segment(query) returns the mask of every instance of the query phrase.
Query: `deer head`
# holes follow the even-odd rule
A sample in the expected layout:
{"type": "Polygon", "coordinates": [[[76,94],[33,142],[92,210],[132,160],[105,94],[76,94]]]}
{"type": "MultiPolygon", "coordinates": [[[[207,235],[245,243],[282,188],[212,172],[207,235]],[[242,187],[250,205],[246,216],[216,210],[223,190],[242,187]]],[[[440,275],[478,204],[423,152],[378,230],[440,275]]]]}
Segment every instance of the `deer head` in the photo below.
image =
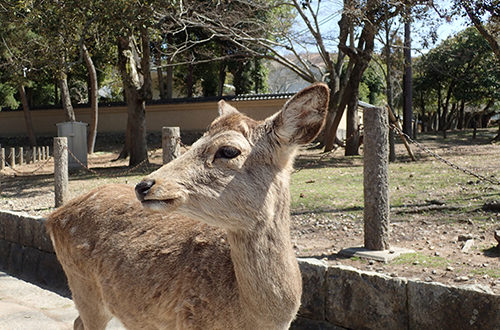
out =
{"type": "Polygon", "coordinates": [[[277,209],[276,204],[284,204],[288,212],[289,197],[288,186],[290,172],[297,147],[313,140],[321,130],[327,108],[329,93],[328,87],[324,84],[315,84],[298,93],[286,103],[282,110],[262,121],[256,121],[244,115],[223,100],[219,102],[219,117],[212,122],[208,130],[186,153],[147,176],[136,187],[136,195],[145,207],[165,212],[176,211],[204,222],[231,230],[249,230],[271,216],[277,209]]]}

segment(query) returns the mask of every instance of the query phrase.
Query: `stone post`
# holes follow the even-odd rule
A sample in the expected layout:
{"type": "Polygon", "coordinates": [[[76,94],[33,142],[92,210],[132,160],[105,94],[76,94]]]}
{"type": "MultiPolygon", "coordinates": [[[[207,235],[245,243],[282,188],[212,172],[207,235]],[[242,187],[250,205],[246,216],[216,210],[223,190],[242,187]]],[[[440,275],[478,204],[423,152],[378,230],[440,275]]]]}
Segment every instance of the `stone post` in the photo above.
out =
{"type": "Polygon", "coordinates": [[[11,168],[15,168],[15,149],[16,148],[12,147],[10,149],[9,161],[11,168]]]}
{"type": "Polygon", "coordinates": [[[23,165],[24,161],[24,152],[23,147],[19,147],[18,163],[19,165],[23,165]]]}
{"type": "Polygon", "coordinates": [[[36,163],[37,157],[37,148],[38,147],[34,146],[32,148],[32,163],[36,163]]]}
{"type": "Polygon", "coordinates": [[[389,206],[388,183],[388,115],[385,108],[371,107],[364,109],[364,115],[363,119],[364,125],[364,243],[366,249],[375,250],[385,250],[389,249],[389,206]]]}
{"type": "Polygon", "coordinates": [[[50,157],[50,146],[47,145],[46,148],[46,154],[48,160],[50,157]]]}
{"type": "Polygon", "coordinates": [[[68,199],[68,162],[67,141],[67,137],[54,137],[54,171],[55,193],[55,207],[58,207],[64,204],[68,199]]]}
{"type": "Polygon", "coordinates": [[[163,160],[163,164],[166,164],[179,156],[180,152],[180,127],[162,127],[162,138],[163,160]]]}
{"type": "Polygon", "coordinates": [[[37,160],[40,161],[42,160],[41,147],[36,147],[37,149],[37,160]]]}

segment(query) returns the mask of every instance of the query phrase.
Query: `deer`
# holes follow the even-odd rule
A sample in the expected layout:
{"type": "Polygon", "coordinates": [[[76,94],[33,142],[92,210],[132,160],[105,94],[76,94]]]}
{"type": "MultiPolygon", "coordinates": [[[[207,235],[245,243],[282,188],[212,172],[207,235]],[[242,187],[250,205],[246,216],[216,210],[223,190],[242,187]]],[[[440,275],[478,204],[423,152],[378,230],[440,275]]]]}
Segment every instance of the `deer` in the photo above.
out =
{"type": "Polygon", "coordinates": [[[288,329],[300,306],[302,281],[290,234],[290,178],[296,153],[299,147],[312,141],[323,127],[330,91],[325,84],[317,83],[302,90],[287,101],[280,111],[260,122],[250,118],[225,101],[218,102],[219,116],[211,123],[204,135],[179,157],[146,176],[135,187],[125,184],[113,184],[100,187],[70,201],[50,214],[45,223],[57,256],[65,273],[79,315],[74,322],[74,329],[104,329],[111,318],[116,317],[128,329],[288,329]]]}

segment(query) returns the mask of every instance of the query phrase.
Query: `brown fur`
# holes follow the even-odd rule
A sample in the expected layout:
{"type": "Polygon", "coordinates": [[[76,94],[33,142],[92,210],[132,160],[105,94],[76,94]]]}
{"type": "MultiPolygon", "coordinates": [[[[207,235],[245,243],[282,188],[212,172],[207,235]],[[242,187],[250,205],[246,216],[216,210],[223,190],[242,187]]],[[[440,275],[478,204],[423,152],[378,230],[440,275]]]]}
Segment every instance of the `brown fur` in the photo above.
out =
{"type": "Polygon", "coordinates": [[[289,229],[289,177],[297,144],[308,142],[317,135],[323,123],[328,97],[328,88],[318,83],[300,93],[287,103],[282,111],[262,122],[257,122],[240,114],[233,108],[223,102],[219,104],[221,116],[212,123],[209,131],[182,156],[143,179],[154,183],[141,202],[135,198],[133,188],[125,185],[104,186],[73,200],[50,215],[47,224],[58,257],[66,273],[76,306],[80,314],[75,323],[76,329],[103,329],[114,314],[128,329],[287,329],[299,308],[301,293],[301,277],[291,244],[289,229]],[[230,159],[217,157],[217,150],[227,146],[237,148],[242,154],[230,159]]]}

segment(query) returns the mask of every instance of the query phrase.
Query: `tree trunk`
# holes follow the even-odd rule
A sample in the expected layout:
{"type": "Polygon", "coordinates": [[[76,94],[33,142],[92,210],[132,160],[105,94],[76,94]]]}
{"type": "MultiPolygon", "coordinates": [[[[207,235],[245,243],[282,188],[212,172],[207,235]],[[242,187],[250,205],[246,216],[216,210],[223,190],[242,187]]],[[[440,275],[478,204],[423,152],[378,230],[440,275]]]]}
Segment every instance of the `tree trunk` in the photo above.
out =
{"type": "Polygon", "coordinates": [[[67,81],[67,77],[66,73],[61,71],[60,75],[59,82],[61,93],[61,97],[62,105],[65,115],[65,120],[68,122],[72,122],[76,121],[74,110],[72,106],[69,90],[67,81]]]}
{"type": "Polygon", "coordinates": [[[360,138],[359,129],[359,122],[357,92],[355,97],[354,95],[350,100],[347,109],[347,115],[346,119],[347,123],[346,135],[347,137],[346,141],[345,154],[346,156],[359,155],[359,136],[360,138]]]}
{"type": "Polygon", "coordinates": [[[166,98],[166,94],[165,85],[163,77],[162,63],[161,58],[161,45],[157,44],[156,46],[155,55],[155,63],[157,67],[158,84],[159,92],[159,96],[162,100],[166,98]]]}
{"type": "Polygon", "coordinates": [[[122,154],[128,153],[130,157],[129,162],[129,166],[134,166],[148,159],[147,158],[146,125],[145,116],[145,104],[147,93],[145,90],[144,77],[140,66],[139,55],[132,35],[118,38],[118,65],[121,73],[127,106],[128,111],[126,140],[124,150],[122,154]]]}
{"type": "Polygon", "coordinates": [[[437,119],[438,123],[437,128],[438,131],[442,130],[443,124],[442,119],[441,121],[442,105],[442,92],[441,87],[438,87],[437,92],[437,119]]]}
{"type": "Polygon", "coordinates": [[[223,61],[220,62],[219,72],[218,83],[219,81],[218,88],[218,95],[219,97],[223,96],[225,79],[226,79],[226,63],[223,61]]]}
{"type": "Polygon", "coordinates": [[[58,83],[59,83],[58,79],[54,79],[54,105],[56,105],[60,104],[60,101],[58,89],[58,83]]]}
{"type": "Polygon", "coordinates": [[[142,51],[139,69],[139,71],[142,75],[142,79],[143,83],[141,90],[145,101],[150,101],[152,98],[152,90],[151,63],[151,55],[150,42],[148,28],[142,27],[140,31],[141,35],[141,45],[142,51]]]}
{"type": "MultiPolygon", "coordinates": [[[[324,151],[327,152],[333,150],[334,145],[337,141],[337,129],[343,115],[345,108],[340,108],[339,103],[343,96],[348,79],[352,70],[354,61],[350,61],[347,68],[341,78],[341,73],[343,69],[345,54],[342,48],[346,46],[348,38],[351,47],[354,47],[353,28],[352,20],[349,14],[345,10],[338,24],[340,30],[338,50],[337,60],[335,64],[331,63],[329,71],[330,77],[328,84],[330,91],[330,97],[327,116],[326,118],[325,131],[322,142],[324,145],[324,151]]],[[[350,7],[351,1],[349,0],[344,2],[344,7],[350,7]]]]}
{"type": "Polygon", "coordinates": [[[83,43],[83,55],[87,69],[89,77],[90,87],[89,85],[90,93],[91,119],[87,141],[88,154],[93,154],[95,145],[97,131],[98,117],[98,85],[96,71],[94,64],[86,46],[83,43]]]}
{"type": "Polygon", "coordinates": [[[329,82],[330,92],[331,90],[331,96],[329,102],[328,111],[326,120],[324,138],[323,137],[324,151],[328,152],[332,150],[336,141],[338,127],[344,112],[344,108],[340,109],[338,106],[338,102],[340,91],[334,92],[331,86],[331,82],[329,82]]]}
{"type": "Polygon", "coordinates": [[[193,65],[194,64],[190,63],[188,65],[188,70],[186,80],[186,86],[187,98],[192,98],[193,96],[193,89],[194,85],[193,76],[193,65]]]}
{"type": "Polygon", "coordinates": [[[25,122],[27,133],[31,146],[36,146],[36,138],[34,132],[32,119],[30,110],[24,87],[23,85],[19,85],[18,90],[20,95],[21,103],[22,103],[25,122]]]}
{"type": "MultiPolygon", "coordinates": [[[[385,23],[385,45],[386,67],[387,72],[386,75],[386,91],[387,103],[389,107],[389,111],[393,111],[393,94],[392,69],[391,48],[390,25],[388,19],[385,23]]],[[[392,162],[396,161],[395,144],[395,134],[393,130],[389,128],[389,161],[392,162]]]]}
{"type": "Polygon", "coordinates": [[[454,87],[454,83],[453,82],[449,85],[446,96],[445,103],[443,106],[442,111],[440,123],[442,123],[441,127],[443,132],[443,138],[447,139],[446,130],[448,129],[449,125],[448,110],[452,94],[452,91],[454,87]]]}
{"type": "Polygon", "coordinates": [[[461,100],[458,117],[457,125],[457,129],[461,130],[464,129],[464,121],[465,113],[464,109],[465,107],[465,101],[463,100],[461,100]]]}
{"type": "Polygon", "coordinates": [[[403,132],[409,136],[410,138],[413,137],[412,126],[413,117],[412,100],[412,74],[411,51],[411,26],[409,14],[410,14],[408,9],[408,16],[406,19],[404,26],[404,64],[403,87],[403,132]]]}
{"type": "MultiPolygon", "coordinates": [[[[166,76],[166,98],[168,99],[172,99],[173,91],[173,66],[171,66],[172,62],[171,58],[169,55],[167,58],[167,66],[166,71],[167,69],[166,76]]],[[[172,44],[173,42],[173,38],[171,34],[167,34],[167,40],[168,44],[172,44]]]]}

